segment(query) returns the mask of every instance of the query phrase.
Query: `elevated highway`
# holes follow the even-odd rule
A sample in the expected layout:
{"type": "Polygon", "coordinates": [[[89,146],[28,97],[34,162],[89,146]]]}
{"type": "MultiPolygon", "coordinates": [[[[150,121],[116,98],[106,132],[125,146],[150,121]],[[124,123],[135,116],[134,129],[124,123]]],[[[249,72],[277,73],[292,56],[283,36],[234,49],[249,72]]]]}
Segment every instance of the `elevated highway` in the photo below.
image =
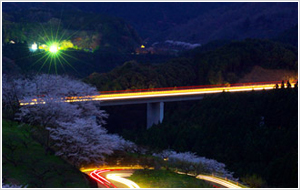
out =
{"type": "MultiPolygon", "coordinates": [[[[147,104],[147,128],[150,128],[153,124],[157,124],[162,122],[164,117],[164,102],[178,101],[197,100],[202,99],[206,95],[211,94],[215,94],[225,92],[231,92],[229,93],[248,91],[270,90],[276,88],[276,84],[280,86],[281,81],[277,81],[273,82],[253,83],[248,83],[229,85],[224,85],[214,86],[212,85],[184,87],[172,88],[146,89],[141,90],[123,91],[111,91],[101,92],[101,95],[92,97],[89,97],[93,100],[101,101],[101,106],[112,106],[116,105],[137,104],[147,104]]],[[[292,86],[296,85],[293,82],[292,86]]],[[[287,87],[285,83],[285,88],[287,87]]]]}
{"type": "MultiPolygon", "coordinates": [[[[277,88],[281,88],[281,81],[274,81],[270,82],[242,83],[237,84],[213,85],[192,86],[178,87],[166,88],[144,89],[133,90],[111,91],[106,91],[100,92],[100,95],[92,96],[70,97],[66,97],[64,101],[68,102],[87,101],[101,101],[101,106],[111,106],[131,104],[147,104],[147,128],[150,128],[153,124],[157,124],[162,122],[164,115],[164,102],[179,101],[195,100],[202,99],[205,95],[214,94],[225,92],[233,93],[238,92],[252,91],[269,90],[277,88]]],[[[36,104],[37,102],[33,102],[21,103],[21,105],[36,104]]],[[[295,87],[295,82],[291,82],[291,87],[295,87]]],[[[287,84],[285,83],[283,88],[287,88],[287,84]]],[[[38,102],[41,103],[46,103],[44,102],[38,102]]]]}

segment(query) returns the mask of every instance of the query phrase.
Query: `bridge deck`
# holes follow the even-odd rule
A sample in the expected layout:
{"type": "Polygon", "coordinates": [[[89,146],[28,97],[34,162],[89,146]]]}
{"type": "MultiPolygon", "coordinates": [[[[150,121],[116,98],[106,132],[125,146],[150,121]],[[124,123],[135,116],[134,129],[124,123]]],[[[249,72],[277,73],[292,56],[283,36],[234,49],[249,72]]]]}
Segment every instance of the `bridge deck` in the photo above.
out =
{"type": "MultiPolygon", "coordinates": [[[[92,96],[70,97],[66,97],[64,101],[68,102],[87,101],[101,101],[103,106],[117,105],[132,104],[147,103],[160,102],[177,101],[190,100],[200,99],[206,94],[212,94],[226,92],[237,92],[248,91],[267,90],[274,89],[276,84],[280,85],[281,81],[277,81],[273,82],[251,83],[236,84],[229,86],[224,85],[218,86],[201,86],[185,87],[169,88],[149,89],[118,91],[110,91],[100,92],[100,95],[92,96]]],[[[41,100],[39,101],[34,99],[30,102],[21,102],[20,105],[32,105],[42,103],[46,103],[41,100]]],[[[294,87],[295,82],[290,84],[294,87]]],[[[286,89],[286,83],[285,86],[286,89]]]]}
{"type": "Polygon", "coordinates": [[[103,106],[131,104],[145,103],[162,102],[177,101],[190,100],[201,99],[206,94],[213,94],[225,92],[235,92],[264,90],[275,89],[276,82],[271,84],[249,85],[244,86],[214,87],[206,88],[184,89],[163,90],[153,91],[149,91],[121,92],[105,94],[101,94],[96,96],[83,97],[69,100],[70,102],[75,101],[101,101],[103,106]]]}

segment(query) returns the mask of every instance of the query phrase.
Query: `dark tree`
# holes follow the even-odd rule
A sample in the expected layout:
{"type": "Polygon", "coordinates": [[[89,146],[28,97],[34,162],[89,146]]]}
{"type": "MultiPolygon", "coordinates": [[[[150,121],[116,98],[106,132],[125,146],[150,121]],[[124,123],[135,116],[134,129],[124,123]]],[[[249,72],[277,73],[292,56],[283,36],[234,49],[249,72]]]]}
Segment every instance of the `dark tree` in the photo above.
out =
{"type": "Polygon", "coordinates": [[[283,90],[284,86],[284,80],[282,80],[281,87],[283,90]]]}
{"type": "Polygon", "coordinates": [[[287,84],[287,88],[291,88],[291,85],[288,79],[287,84]]]}

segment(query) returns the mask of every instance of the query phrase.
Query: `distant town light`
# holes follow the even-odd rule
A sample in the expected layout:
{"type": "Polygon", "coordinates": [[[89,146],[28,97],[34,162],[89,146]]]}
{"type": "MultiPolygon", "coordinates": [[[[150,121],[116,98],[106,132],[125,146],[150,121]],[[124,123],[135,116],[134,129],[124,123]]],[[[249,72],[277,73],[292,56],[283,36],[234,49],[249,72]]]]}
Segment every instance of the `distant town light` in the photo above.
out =
{"type": "Polygon", "coordinates": [[[47,47],[47,45],[43,44],[39,46],[39,49],[44,49],[44,51],[47,47]]]}
{"type": "Polygon", "coordinates": [[[31,47],[32,50],[35,51],[38,49],[37,44],[34,42],[31,47]]]}
{"type": "Polygon", "coordinates": [[[141,48],[145,48],[145,46],[143,45],[141,45],[141,48]]]}

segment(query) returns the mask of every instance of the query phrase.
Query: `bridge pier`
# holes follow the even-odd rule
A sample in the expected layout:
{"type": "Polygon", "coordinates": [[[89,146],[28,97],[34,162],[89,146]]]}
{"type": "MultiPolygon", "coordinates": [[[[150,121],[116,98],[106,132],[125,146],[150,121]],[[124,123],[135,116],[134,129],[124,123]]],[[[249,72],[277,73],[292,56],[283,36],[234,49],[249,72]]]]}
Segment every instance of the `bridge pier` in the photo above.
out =
{"type": "Polygon", "coordinates": [[[149,129],[152,125],[160,123],[163,121],[164,113],[164,102],[156,102],[154,103],[147,103],[147,129],[149,129]]]}

